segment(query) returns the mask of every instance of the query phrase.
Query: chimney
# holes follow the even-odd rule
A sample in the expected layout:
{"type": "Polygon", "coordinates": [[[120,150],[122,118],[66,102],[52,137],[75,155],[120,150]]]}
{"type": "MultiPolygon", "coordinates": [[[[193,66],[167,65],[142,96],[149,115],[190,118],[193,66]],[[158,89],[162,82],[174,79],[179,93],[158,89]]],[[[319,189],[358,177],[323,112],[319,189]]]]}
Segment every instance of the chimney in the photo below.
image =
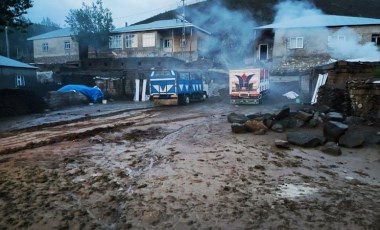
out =
{"type": "Polygon", "coordinates": [[[128,22],[125,22],[125,27],[128,27],[128,22]]]}

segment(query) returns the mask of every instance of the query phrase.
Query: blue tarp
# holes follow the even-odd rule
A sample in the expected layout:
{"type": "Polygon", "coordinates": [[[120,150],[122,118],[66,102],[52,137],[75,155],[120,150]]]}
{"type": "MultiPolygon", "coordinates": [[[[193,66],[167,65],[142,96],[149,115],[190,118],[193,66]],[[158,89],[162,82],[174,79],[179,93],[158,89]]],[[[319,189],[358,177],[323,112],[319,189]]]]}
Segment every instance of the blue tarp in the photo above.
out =
{"type": "Polygon", "coordinates": [[[93,87],[89,87],[84,85],[67,85],[57,90],[60,92],[67,92],[74,91],[82,93],[84,95],[91,100],[91,101],[96,102],[103,99],[104,98],[104,94],[103,93],[97,86],[93,87]]]}

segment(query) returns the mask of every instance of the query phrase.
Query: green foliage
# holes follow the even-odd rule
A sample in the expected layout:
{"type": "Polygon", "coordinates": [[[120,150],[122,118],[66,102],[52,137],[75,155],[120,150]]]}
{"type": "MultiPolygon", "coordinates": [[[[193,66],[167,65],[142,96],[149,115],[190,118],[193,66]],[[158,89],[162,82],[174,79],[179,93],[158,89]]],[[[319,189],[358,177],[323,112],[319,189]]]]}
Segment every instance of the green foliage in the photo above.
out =
{"type": "Polygon", "coordinates": [[[78,41],[81,47],[81,51],[82,55],[86,53],[88,46],[98,49],[107,45],[108,43],[108,36],[110,31],[115,28],[113,25],[112,14],[109,9],[103,7],[102,0],[97,0],[96,3],[92,3],[92,5],[86,5],[83,1],[81,9],[70,10],[66,18],[65,22],[69,25],[76,35],[74,38],[78,41]]]}
{"type": "Polygon", "coordinates": [[[374,77],[379,78],[380,78],[380,67],[378,67],[374,69],[374,77]]]}
{"type": "Polygon", "coordinates": [[[11,27],[19,29],[24,28],[25,28],[30,25],[30,22],[23,17],[23,15],[27,13],[27,9],[32,7],[33,5],[32,4],[33,0],[1,0],[0,3],[0,27],[8,26],[11,27]]]}

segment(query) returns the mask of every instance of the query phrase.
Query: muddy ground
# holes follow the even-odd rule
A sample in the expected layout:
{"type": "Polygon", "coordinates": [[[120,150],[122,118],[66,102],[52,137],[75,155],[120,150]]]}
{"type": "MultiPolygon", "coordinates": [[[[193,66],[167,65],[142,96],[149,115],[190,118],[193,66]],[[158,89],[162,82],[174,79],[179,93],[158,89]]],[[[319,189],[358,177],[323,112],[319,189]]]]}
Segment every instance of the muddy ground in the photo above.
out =
{"type": "MultiPolygon", "coordinates": [[[[286,133],[269,132],[265,135],[233,134],[226,116],[231,112],[250,113],[275,111],[283,105],[269,103],[256,106],[234,106],[225,101],[212,99],[205,102],[179,107],[168,107],[164,109],[151,109],[134,112],[135,121],[87,135],[78,135],[66,140],[62,138],[56,142],[0,156],[0,229],[380,229],[380,153],[378,145],[367,143],[364,147],[355,149],[342,148],[342,156],[331,156],[321,152],[318,148],[307,149],[294,146],[289,150],[279,149],[273,145],[274,139],[285,139],[286,133]]],[[[378,129],[378,127],[358,127],[358,129],[378,129]]],[[[321,132],[321,127],[309,131],[321,132]]]]}

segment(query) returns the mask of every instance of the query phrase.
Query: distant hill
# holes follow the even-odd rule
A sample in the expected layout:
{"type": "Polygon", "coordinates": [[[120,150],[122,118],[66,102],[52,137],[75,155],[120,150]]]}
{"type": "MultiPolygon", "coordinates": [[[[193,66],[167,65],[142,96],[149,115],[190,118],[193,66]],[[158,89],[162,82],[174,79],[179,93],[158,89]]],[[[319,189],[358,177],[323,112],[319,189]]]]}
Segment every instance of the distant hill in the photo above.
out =
{"type": "MultiPolygon", "coordinates": [[[[232,11],[238,11],[243,10],[249,13],[252,20],[254,20],[260,25],[272,23],[275,15],[275,11],[274,6],[280,2],[284,2],[281,0],[208,0],[203,2],[198,3],[186,6],[186,17],[189,21],[193,21],[194,17],[191,13],[194,10],[208,14],[208,10],[218,4],[222,5],[232,11]]],[[[337,15],[352,16],[359,17],[380,18],[380,4],[379,0],[310,0],[311,3],[315,5],[315,7],[321,10],[326,14],[337,15]]],[[[135,24],[142,24],[158,20],[171,19],[175,18],[177,14],[176,10],[163,13],[157,15],[135,24]]],[[[297,3],[297,0],[293,1],[297,3]]]]}

